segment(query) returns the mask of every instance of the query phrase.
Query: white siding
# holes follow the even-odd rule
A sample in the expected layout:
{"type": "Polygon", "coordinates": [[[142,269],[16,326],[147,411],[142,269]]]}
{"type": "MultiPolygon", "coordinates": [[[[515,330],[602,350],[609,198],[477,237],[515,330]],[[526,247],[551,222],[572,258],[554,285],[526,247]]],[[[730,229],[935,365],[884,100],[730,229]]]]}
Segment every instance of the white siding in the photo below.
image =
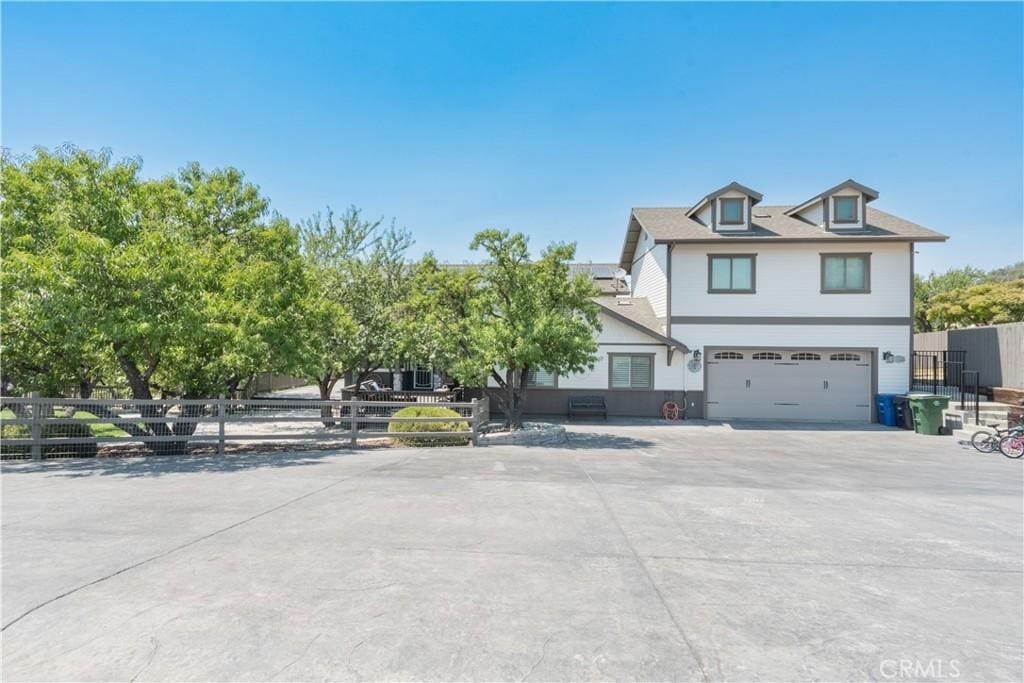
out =
{"type": "Polygon", "coordinates": [[[798,215],[805,220],[824,229],[824,218],[823,201],[819,201],[799,213],[798,215]]]}
{"type": "Polygon", "coordinates": [[[655,244],[646,231],[642,231],[635,252],[635,260],[631,272],[632,293],[633,297],[644,297],[648,299],[656,315],[660,318],[664,318],[667,314],[666,308],[667,286],[667,246],[655,244]]]}
{"type": "Polygon", "coordinates": [[[586,372],[559,378],[558,388],[575,389],[609,389],[609,379],[608,360],[609,354],[626,354],[630,353],[645,354],[654,354],[654,390],[679,390],[683,388],[683,376],[687,357],[677,350],[673,356],[672,366],[667,365],[667,347],[662,344],[646,342],[642,344],[630,345],[600,345],[598,352],[598,359],[594,369],[586,372]]]}
{"type": "MultiPolygon", "coordinates": [[[[891,325],[866,326],[844,325],[672,325],[673,337],[688,345],[691,351],[699,349],[704,353],[707,347],[732,346],[747,348],[765,347],[832,347],[877,349],[878,391],[885,393],[905,393],[908,389],[909,373],[910,327],[891,325]],[[903,363],[885,363],[880,356],[887,351],[905,358],[903,363]]],[[[685,388],[689,390],[701,390],[703,386],[703,368],[697,372],[686,371],[685,388]]]]}
{"type": "Polygon", "coordinates": [[[707,203],[696,215],[696,219],[704,225],[710,227],[712,220],[712,207],[711,203],[707,203]]]}
{"type": "Polygon", "coordinates": [[[911,274],[909,246],[905,243],[824,244],[820,243],[794,244],[744,243],[738,238],[734,244],[707,246],[684,244],[676,245],[672,252],[672,314],[676,316],[811,316],[910,317],[909,291],[911,274]],[[821,253],[870,253],[870,294],[821,294],[821,253]],[[752,294],[707,294],[708,253],[756,253],[756,292],[752,294]]]}
{"type": "MultiPolygon", "coordinates": [[[[672,366],[667,365],[667,347],[662,343],[656,342],[647,334],[609,316],[602,314],[601,319],[603,328],[598,337],[599,348],[597,354],[597,362],[594,369],[558,378],[558,389],[608,389],[608,353],[630,353],[655,354],[654,375],[656,390],[682,390],[684,367],[688,357],[678,350],[674,352],[672,366]]],[[[488,378],[488,386],[493,388],[499,386],[492,378],[488,378]]]]}

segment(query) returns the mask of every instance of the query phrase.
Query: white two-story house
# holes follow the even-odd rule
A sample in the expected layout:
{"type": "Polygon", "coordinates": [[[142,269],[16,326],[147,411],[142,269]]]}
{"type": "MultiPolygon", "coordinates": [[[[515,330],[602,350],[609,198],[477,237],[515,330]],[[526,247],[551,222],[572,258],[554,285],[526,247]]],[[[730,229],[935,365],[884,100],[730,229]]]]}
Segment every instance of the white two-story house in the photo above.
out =
{"type": "Polygon", "coordinates": [[[763,205],[760,193],[735,182],[710,193],[689,207],[636,208],[631,211],[619,264],[629,275],[629,295],[610,291],[599,299],[604,312],[598,363],[593,371],[561,378],[537,377],[526,407],[530,413],[563,413],[567,395],[582,393],[605,395],[611,414],[659,416],[663,401],[686,402],[686,417],[874,421],[874,393],[903,393],[909,389],[911,369],[914,243],[944,241],[948,237],[869,206],[879,197],[876,190],[849,179],[793,206],[763,205]]]}

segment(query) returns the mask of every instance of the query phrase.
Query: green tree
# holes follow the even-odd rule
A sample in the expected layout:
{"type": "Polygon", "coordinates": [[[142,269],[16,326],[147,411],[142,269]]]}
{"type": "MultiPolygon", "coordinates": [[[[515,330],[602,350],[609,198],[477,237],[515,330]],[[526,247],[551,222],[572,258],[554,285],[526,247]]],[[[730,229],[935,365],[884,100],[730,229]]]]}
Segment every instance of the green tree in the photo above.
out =
{"type": "MultiPolygon", "coordinates": [[[[200,399],[232,391],[256,372],[294,366],[297,348],[291,332],[298,318],[297,307],[307,283],[299,254],[297,232],[283,218],[267,216],[267,200],[235,169],[207,171],[192,163],[175,176],[154,181],[140,181],[138,161],[112,163],[109,153],[96,154],[69,147],[24,158],[3,157],[5,362],[9,352],[19,375],[11,381],[18,386],[45,386],[55,391],[78,366],[93,368],[93,356],[101,360],[99,367],[117,367],[137,399],[153,398],[154,394],[200,399]],[[54,342],[65,329],[71,333],[68,339],[54,342]],[[35,363],[43,353],[48,363],[35,363]]],[[[149,424],[149,435],[164,436],[191,433],[194,423],[149,424]]]]}
{"type": "Polygon", "coordinates": [[[983,270],[968,266],[957,269],[951,269],[944,273],[938,274],[932,272],[926,277],[914,274],[914,327],[916,332],[927,332],[935,329],[933,322],[929,320],[928,313],[932,298],[941,293],[970,286],[981,282],[985,275],[983,270]]]}
{"type": "Polygon", "coordinates": [[[988,282],[938,294],[933,297],[928,312],[928,321],[938,329],[944,329],[1024,321],[1024,278],[1005,282],[988,282]]]}
{"type": "Polygon", "coordinates": [[[1002,282],[1020,279],[1024,279],[1024,260],[1017,263],[992,270],[984,277],[985,281],[991,281],[1002,282]]]}
{"type": "Polygon", "coordinates": [[[112,163],[109,152],[89,154],[67,146],[52,152],[39,148],[34,157],[16,157],[5,149],[0,160],[3,232],[0,249],[3,266],[0,276],[0,350],[3,360],[3,388],[5,393],[40,392],[44,395],[56,395],[76,385],[84,398],[90,396],[94,385],[120,376],[110,348],[97,327],[92,297],[67,270],[87,263],[91,251],[106,237],[127,234],[136,218],[133,201],[139,187],[137,159],[112,163]]]}
{"type": "Polygon", "coordinates": [[[539,369],[563,375],[592,368],[596,359],[596,334],[600,328],[598,308],[593,299],[598,293],[586,276],[571,276],[568,266],[575,254],[575,244],[554,244],[545,249],[535,262],[530,257],[526,236],[492,229],[477,233],[470,248],[483,250],[488,258],[478,267],[446,269],[429,256],[416,269],[415,285],[405,313],[413,346],[408,353],[442,366],[466,384],[484,386],[490,377],[499,387],[496,398],[508,426],[519,429],[530,370],[539,369]]]}
{"type": "MultiPolygon", "coordinates": [[[[346,373],[353,371],[357,385],[371,369],[392,364],[399,356],[395,305],[404,295],[409,277],[404,255],[411,242],[410,234],[391,225],[385,229],[381,220],[372,221],[363,219],[358,209],[351,207],[336,219],[330,208],[325,215],[317,214],[302,223],[300,230],[301,249],[310,282],[301,306],[302,314],[296,333],[301,342],[301,359],[295,372],[316,382],[321,400],[329,400],[337,383],[346,373]]],[[[321,411],[327,426],[331,426],[330,407],[324,406],[321,411]]]]}

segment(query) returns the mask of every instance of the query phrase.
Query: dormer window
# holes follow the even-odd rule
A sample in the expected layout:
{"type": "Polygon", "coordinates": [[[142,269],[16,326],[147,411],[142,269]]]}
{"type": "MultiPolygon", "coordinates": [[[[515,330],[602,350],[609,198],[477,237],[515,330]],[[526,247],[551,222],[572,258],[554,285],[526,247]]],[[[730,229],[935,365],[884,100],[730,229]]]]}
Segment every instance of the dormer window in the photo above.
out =
{"type": "Polygon", "coordinates": [[[785,211],[785,215],[792,216],[828,231],[835,229],[842,231],[854,229],[864,229],[869,227],[869,220],[867,204],[877,199],[879,195],[877,191],[852,179],[848,179],[785,211]]]}
{"type": "Polygon", "coordinates": [[[761,201],[762,195],[738,183],[733,182],[705,196],[695,205],[687,210],[687,217],[709,228],[714,232],[739,233],[748,231],[751,227],[750,216],[752,208],[761,201]]]}
{"type": "Polygon", "coordinates": [[[744,198],[723,198],[720,200],[721,214],[720,223],[724,225],[742,225],[744,222],[743,218],[744,208],[744,198]]]}
{"type": "Polygon", "coordinates": [[[858,223],[858,212],[859,196],[837,196],[833,198],[833,205],[834,209],[833,222],[837,224],[850,223],[858,223]]]}

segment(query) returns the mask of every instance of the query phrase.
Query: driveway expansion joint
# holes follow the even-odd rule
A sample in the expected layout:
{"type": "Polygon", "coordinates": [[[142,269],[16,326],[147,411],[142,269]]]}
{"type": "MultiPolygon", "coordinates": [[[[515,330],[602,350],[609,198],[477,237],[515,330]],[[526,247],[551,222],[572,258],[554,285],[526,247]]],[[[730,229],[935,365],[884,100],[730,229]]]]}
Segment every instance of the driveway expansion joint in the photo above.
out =
{"type": "MultiPolygon", "coordinates": [[[[371,471],[396,464],[388,463],[349,475],[324,486],[291,499],[271,508],[172,548],[144,559],[64,592],[35,605],[19,615],[0,628],[0,633],[37,611],[55,602],[87,588],[101,583],[139,567],[153,562],[198,544],[204,541],[280,510],[371,471]]],[[[416,455],[418,450],[397,462],[401,464],[416,455]]]]}

